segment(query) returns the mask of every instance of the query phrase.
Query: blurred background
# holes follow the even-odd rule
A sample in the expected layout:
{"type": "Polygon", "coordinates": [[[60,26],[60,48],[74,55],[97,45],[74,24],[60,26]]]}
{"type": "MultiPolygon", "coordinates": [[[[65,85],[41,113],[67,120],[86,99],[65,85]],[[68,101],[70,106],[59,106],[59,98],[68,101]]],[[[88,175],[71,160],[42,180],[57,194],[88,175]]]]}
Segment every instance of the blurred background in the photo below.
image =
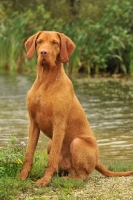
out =
{"type": "Polygon", "coordinates": [[[18,72],[34,70],[34,64],[35,60],[28,62],[25,57],[24,43],[28,38],[30,36],[40,30],[53,30],[65,33],[67,35],[74,41],[77,47],[73,55],[70,60],[69,65],[68,73],[86,73],[90,75],[101,73],[105,76],[112,74],[128,74],[133,73],[133,0],[83,0],[85,1],[77,0],[51,0],[53,1],[45,0],[33,0],[29,1],[23,0],[1,0],[0,3],[0,70],[16,71],[18,72]]]}
{"type": "MultiPolygon", "coordinates": [[[[71,38],[76,45],[76,49],[71,57],[69,62],[65,67],[66,72],[71,79],[74,85],[75,91],[83,107],[98,142],[102,159],[107,160],[121,160],[132,161],[133,157],[133,84],[132,76],[133,72],[133,0],[70,0],[33,0],[29,1],[25,0],[1,0],[0,3],[0,138],[0,147],[5,146],[12,135],[16,137],[19,144],[23,141],[27,144],[28,134],[28,119],[26,116],[26,109],[25,105],[27,92],[30,88],[35,78],[36,72],[36,57],[29,61],[25,56],[26,54],[24,43],[30,36],[41,30],[52,30],[62,32],[71,38]]],[[[46,146],[47,140],[42,133],[39,142],[39,147],[46,146]]]]}

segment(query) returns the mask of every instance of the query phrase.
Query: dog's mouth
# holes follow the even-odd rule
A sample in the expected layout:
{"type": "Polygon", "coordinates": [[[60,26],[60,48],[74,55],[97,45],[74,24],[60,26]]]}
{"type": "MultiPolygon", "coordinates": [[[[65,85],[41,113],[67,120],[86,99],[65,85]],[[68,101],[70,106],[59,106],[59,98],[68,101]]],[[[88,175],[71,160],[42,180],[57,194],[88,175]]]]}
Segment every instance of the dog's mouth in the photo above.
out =
{"type": "Polygon", "coordinates": [[[47,66],[51,67],[54,67],[55,65],[55,63],[50,61],[44,57],[43,57],[39,59],[39,62],[40,66],[45,67],[49,67],[47,66]]]}
{"type": "Polygon", "coordinates": [[[59,54],[54,60],[54,56],[48,55],[50,56],[46,56],[38,55],[38,59],[37,59],[40,66],[45,67],[43,68],[47,67],[51,67],[49,68],[54,67],[57,65],[57,62],[59,58],[58,59],[59,54]]]}
{"type": "Polygon", "coordinates": [[[48,61],[44,56],[40,56],[42,57],[38,58],[39,64],[44,67],[44,66],[48,65],[48,61]]]}
{"type": "Polygon", "coordinates": [[[46,58],[43,57],[40,62],[42,66],[44,66],[49,63],[47,62],[46,58]]]}

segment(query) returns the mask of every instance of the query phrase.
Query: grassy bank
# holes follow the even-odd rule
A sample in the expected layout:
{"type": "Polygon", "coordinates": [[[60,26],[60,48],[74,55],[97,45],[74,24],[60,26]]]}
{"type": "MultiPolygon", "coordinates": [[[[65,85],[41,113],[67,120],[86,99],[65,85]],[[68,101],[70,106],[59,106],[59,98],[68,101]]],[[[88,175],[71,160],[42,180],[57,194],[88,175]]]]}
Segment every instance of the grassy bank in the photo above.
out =
{"type": "MultiPolygon", "coordinates": [[[[85,182],[74,180],[67,180],[60,177],[59,178],[57,173],[52,180],[49,186],[44,188],[38,188],[35,184],[36,180],[43,176],[44,171],[46,167],[47,161],[47,156],[45,151],[39,150],[36,152],[33,165],[28,179],[24,181],[20,180],[18,176],[20,170],[22,166],[24,155],[25,149],[25,145],[23,142],[19,145],[15,145],[15,138],[12,136],[11,140],[6,148],[0,149],[0,199],[3,200],[33,200],[37,199],[38,200],[57,199],[61,200],[66,199],[70,200],[71,199],[98,199],[102,200],[106,195],[106,199],[110,199],[111,195],[113,200],[117,198],[124,199],[119,197],[123,194],[123,190],[127,192],[133,197],[133,188],[132,190],[133,182],[133,177],[111,178],[106,178],[101,175],[97,172],[95,172],[92,174],[87,182],[85,182]],[[124,183],[122,188],[119,187],[124,183]]],[[[109,162],[111,163],[106,163],[106,167],[111,170],[118,171],[125,171],[133,169],[133,163],[128,163],[120,162],[122,163],[117,163],[109,162]]]]}

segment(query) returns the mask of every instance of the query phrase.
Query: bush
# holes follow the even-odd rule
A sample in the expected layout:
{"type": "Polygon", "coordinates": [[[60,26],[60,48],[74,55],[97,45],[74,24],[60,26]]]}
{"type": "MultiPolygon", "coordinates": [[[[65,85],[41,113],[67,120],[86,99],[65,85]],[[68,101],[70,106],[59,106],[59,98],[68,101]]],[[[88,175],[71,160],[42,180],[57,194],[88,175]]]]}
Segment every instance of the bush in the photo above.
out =
{"type": "Polygon", "coordinates": [[[133,24],[132,16],[133,10],[133,0],[118,0],[114,3],[110,0],[100,2],[95,0],[92,4],[86,1],[79,4],[76,0],[74,4],[72,1],[63,1],[59,2],[55,1],[54,6],[57,8],[64,7],[60,11],[60,15],[55,12],[53,4],[49,4],[47,0],[40,4],[35,0],[35,7],[29,3],[27,8],[22,6],[23,2],[19,3],[22,10],[11,12],[12,8],[8,9],[6,14],[3,12],[4,8],[1,3],[0,10],[3,17],[1,21],[0,30],[1,30],[0,37],[1,41],[0,46],[0,68],[12,71],[29,71],[33,70],[32,65],[34,68],[36,63],[34,59],[29,62],[25,57],[24,43],[28,37],[40,30],[54,30],[63,32],[71,38],[75,43],[77,47],[70,59],[69,66],[67,70],[68,73],[77,73],[81,71],[91,74],[105,73],[109,72],[110,74],[117,73],[129,74],[133,73],[133,36],[132,38],[133,24]],[[92,10],[96,16],[92,15],[92,10]],[[9,14],[10,18],[7,18],[9,14]]]}

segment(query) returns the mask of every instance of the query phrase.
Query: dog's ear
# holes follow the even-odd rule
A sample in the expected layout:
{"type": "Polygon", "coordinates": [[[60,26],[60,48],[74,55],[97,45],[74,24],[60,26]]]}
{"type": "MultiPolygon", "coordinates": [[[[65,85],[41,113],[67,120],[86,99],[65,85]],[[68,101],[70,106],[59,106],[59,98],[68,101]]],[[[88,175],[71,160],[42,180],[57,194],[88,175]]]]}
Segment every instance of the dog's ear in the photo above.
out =
{"type": "Polygon", "coordinates": [[[64,63],[68,62],[70,56],[73,52],[76,46],[75,45],[71,39],[65,35],[61,33],[59,33],[59,35],[61,43],[60,58],[62,63],[64,63]]]}
{"type": "Polygon", "coordinates": [[[27,51],[27,55],[25,56],[29,59],[32,59],[34,55],[35,51],[35,46],[36,40],[42,31],[40,31],[30,37],[25,43],[25,47],[27,51]]]}

